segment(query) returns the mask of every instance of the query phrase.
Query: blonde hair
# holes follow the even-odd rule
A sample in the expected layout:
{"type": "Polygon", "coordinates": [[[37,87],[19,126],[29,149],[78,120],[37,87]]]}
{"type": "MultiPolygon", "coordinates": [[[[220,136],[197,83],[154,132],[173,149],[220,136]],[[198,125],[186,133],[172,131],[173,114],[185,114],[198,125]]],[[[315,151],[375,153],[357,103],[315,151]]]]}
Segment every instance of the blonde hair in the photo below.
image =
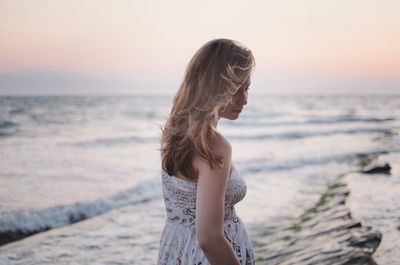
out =
{"type": "Polygon", "coordinates": [[[210,146],[210,141],[215,135],[214,126],[218,120],[218,112],[226,108],[242,84],[248,80],[255,65],[255,60],[251,51],[237,41],[226,39],[215,39],[206,43],[198,50],[190,61],[186,69],[183,80],[178,91],[173,99],[173,106],[169,116],[163,128],[161,128],[162,133],[161,140],[161,158],[163,170],[173,177],[179,170],[185,176],[191,179],[196,179],[199,173],[192,167],[192,160],[195,153],[208,162],[211,168],[223,166],[223,158],[212,152],[210,146]]]}

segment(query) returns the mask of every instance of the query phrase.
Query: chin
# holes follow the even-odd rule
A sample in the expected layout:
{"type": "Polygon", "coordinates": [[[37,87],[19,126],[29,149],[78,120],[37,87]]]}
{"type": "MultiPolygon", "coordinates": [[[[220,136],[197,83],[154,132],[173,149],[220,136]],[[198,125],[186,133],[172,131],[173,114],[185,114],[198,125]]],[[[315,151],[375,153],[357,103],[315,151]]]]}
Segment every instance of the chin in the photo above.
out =
{"type": "Polygon", "coordinates": [[[239,118],[240,114],[241,113],[235,112],[228,112],[230,113],[225,113],[222,115],[220,116],[223,118],[230,120],[235,120],[239,118]]]}
{"type": "Polygon", "coordinates": [[[239,114],[236,114],[234,113],[226,117],[227,119],[232,120],[237,120],[239,118],[239,114]]]}

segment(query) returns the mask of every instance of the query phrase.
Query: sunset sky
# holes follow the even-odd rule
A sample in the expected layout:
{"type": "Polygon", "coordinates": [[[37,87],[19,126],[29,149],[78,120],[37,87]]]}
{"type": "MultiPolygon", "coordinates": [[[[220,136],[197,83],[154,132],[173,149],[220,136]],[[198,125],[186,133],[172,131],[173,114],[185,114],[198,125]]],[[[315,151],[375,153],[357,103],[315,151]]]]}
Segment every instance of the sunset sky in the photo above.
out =
{"type": "Polygon", "coordinates": [[[0,94],[144,94],[152,93],[173,94],[182,80],[184,70],[193,53],[206,41],[219,37],[231,38],[240,41],[253,51],[257,62],[251,89],[252,93],[289,94],[315,93],[322,94],[345,93],[355,94],[400,93],[400,0],[341,0],[329,1],[313,0],[235,1],[231,0],[217,1],[161,1],[109,1],[93,0],[37,1],[0,0],[0,94]]]}

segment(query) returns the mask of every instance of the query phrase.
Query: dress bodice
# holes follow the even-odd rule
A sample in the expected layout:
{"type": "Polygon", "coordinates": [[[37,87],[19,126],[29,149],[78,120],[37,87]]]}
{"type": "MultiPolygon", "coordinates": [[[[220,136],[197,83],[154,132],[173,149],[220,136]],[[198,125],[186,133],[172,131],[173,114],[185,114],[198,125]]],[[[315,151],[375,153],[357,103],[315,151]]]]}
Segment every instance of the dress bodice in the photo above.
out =
{"type": "MultiPolygon", "coordinates": [[[[163,195],[165,203],[167,215],[167,219],[161,236],[159,253],[157,265],[172,265],[179,264],[196,265],[200,264],[209,265],[209,263],[198,243],[195,224],[196,210],[197,183],[168,175],[165,171],[161,170],[161,175],[163,187],[163,195]]],[[[233,166],[230,171],[227,186],[225,193],[224,222],[224,235],[232,247],[241,265],[254,265],[254,250],[242,220],[236,215],[234,206],[246,196],[247,187],[238,170],[233,166]]]]}
{"type": "MultiPolygon", "coordinates": [[[[171,221],[187,226],[193,225],[195,221],[197,187],[197,183],[189,181],[169,175],[162,169],[161,174],[163,186],[163,195],[167,213],[167,218],[171,221]]],[[[240,175],[240,172],[232,165],[229,175],[225,196],[225,220],[233,219],[237,218],[235,212],[234,205],[240,201],[245,197],[247,189],[246,184],[240,175]]]]}

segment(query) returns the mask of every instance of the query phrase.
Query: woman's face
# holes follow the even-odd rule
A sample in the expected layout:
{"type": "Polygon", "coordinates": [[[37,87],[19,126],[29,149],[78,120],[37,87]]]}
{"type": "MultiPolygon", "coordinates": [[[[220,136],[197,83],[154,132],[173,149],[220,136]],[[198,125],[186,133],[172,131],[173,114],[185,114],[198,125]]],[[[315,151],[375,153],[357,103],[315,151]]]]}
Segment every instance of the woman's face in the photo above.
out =
{"type": "Polygon", "coordinates": [[[231,120],[236,120],[239,116],[244,107],[247,103],[248,94],[248,90],[250,85],[250,80],[246,82],[245,82],[233,96],[232,101],[227,107],[225,110],[219,112],[220,117],[222,117],[231,120]]]}

